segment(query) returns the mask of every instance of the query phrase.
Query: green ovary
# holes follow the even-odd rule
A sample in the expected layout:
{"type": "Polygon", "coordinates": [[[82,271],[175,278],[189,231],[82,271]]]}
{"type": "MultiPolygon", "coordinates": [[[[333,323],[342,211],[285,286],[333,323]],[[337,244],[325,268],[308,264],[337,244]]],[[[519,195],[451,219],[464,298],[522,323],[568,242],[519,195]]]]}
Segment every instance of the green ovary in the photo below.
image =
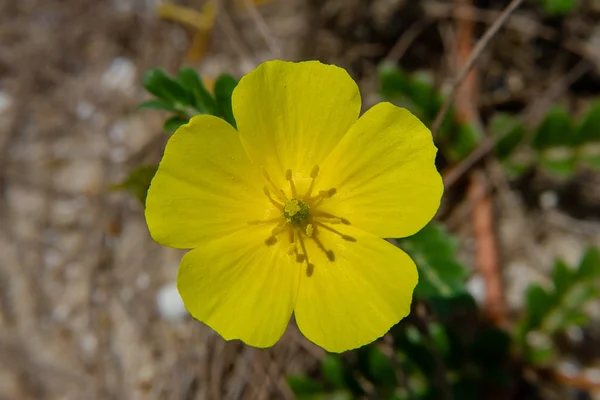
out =
{"type": "Polygon", "coordinates": [[[290,224],[297,227],[302,227],[306,225],[308,221],[310,207],[304,202],[300,200],[296,199],[292,199],[285,202],[283,210],[286,221],[290,224]]]}

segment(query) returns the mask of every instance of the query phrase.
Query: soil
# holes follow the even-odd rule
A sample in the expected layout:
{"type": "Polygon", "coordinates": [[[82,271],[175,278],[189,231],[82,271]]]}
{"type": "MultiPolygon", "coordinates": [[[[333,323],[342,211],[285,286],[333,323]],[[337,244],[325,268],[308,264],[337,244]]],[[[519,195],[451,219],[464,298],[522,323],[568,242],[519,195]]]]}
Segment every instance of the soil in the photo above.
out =
{"type": "MultiPolygon", "coordinates": [[[[173,284],[182,252],[154,244],[147,231],[141,205],[127,193],[109,191],[107,187],[123,179],[136,164],[159,161],[166,137],[162,130],[162,113],[132,111],[146,96],[139,77],[149,67],[161,67],[172,73],[185,62],[198,67],[204,77],[213,78],[223,71],[239,76],[269,58],[318,59],[343,66],[359,81],[366,108],[377,101],[375,71],[381,61],[398,63],[409,71],[427,71],[444,89],[457,68],[451,64],[453,3],[391,0],[275,0],[261,6],[257,17],[231,1],[219,1],[220,9],[205,55],[189,55],[194,30],[158,17],[158,0],[0,0],[0,399],[267,399],[292,398],[284,376],[314,369],[324,352],[304,339],[292,322],[279,344],[265,351],[222,340],[215,332],[188,317],[174,296],[173,284]],[[416,34],[398,53],[399,39],[416,34]]],[[[567,18],[544,18],[535,2],[528,3],[488,47],[480,62],[480,112],[484,122],[495,109],[522,113],[533,127],[552,103],[561,102],[577,113],[600,91],[600,3],[588,0],[580,12],[567,18]],[[571,77],[557,88],[555,81],[571,77]]],[[[508,306],[516,313],[522,306],[524,288],[531,281],[547,282],[552,259],[559,256],[574,264],[587,244],[600,245],[600,193],[591,186],[600,179],[597,172],[584,171],[568,182],[556,181],[536,171],[526,181],[510,182],[490,165],[508,306]]],[[[445,214],[448,227],[461,238],[462,257],[473,265],[474,244],[467,206],[459,183],[445,214]]],[[[483,31],[508,2],[476,1],[478,30],[483,31]]],[[[598,357],[575,363],[578,370],[600,368],[598,357]]],[[[476,298],[482,298],[480,277],[474,272],[470,285],[476,298]]],[[[200,10],[202,0],[177,3],[200,10]]],[[[600,329],[595,325],[585,334],[592,338],[600,337],[600,329]]],[[[600,322],[599,308],[590,312],[600,322]]]]}

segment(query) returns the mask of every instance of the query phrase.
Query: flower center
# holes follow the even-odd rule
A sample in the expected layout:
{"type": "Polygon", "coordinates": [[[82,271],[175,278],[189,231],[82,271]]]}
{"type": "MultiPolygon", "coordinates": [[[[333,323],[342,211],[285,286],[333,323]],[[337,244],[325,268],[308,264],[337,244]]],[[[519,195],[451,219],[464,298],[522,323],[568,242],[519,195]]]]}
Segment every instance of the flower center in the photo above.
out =
{"type": "Polygon", "coordinates": [[[292,199],[286,201],[283,208],[284,217],[287,222],[295,227],[301,228],[306,226],[309,219],[309,212],[310,208],[304,201],[297,199],[292,199]]]}
{"type": "Polygon", "coordinates": [[[337,224],[350,225],[349,221],[318,209],[322,202],[336,194],[337,190],[333,188],[319,191],[315,196],[313,193],[316,179],[319,173],[319,166],[314,166],[310,175],[311,181],[306,193],[299,195],[291,170],[287,170],[285,176],[290,186],[291,198],[287,197],[284,191],[279,188],[271,179],[264,167],[262,173],[268,185],[264,189],[264,193],[272,204],[282,212],[281,216],[273,219],[249,222],[250,224],[273,223],[278,223],[271,231],[271,235],[264,241],[268,247],[276,244],[280,235],[287,232],[290,245],[288,253],[295,256],[297,262],[306,264],[306,275],[311,276],[314,270],[314,265],[310,262],[306,247],[305,240],[312,240],[315,244],[326,256],[330,262],[335,262],[335,255],[333,251],[326,248],[319,237],[319,232],[326,231],[339,235],[343,240],[350,242],[356,242],[355,238],[340,232],[331,226],[337,224]]]}

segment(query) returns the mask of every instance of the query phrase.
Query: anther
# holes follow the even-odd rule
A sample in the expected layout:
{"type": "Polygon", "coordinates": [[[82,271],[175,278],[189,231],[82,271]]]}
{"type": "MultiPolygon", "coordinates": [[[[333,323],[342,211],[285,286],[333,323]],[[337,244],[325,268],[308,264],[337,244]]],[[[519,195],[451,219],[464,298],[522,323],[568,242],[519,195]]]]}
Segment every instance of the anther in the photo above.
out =
{"type": "Polygon", "coordinates": [[[335,261],[335,255],[333,251],[331,250],[327,250],[317,236],[312,237],[312,238],[317,246],[319,247],[319,249],[323,251],[327,257],[331,262],[335,261]]]}
{"type": "Polygon", "coordinates": [[[317,218],[323,222],[333,224],[342,224],[343,222],[344,221],[340,218],[336,217],[320,216],[316,216],[315,218],[317,218]]]}
{"type": "Polygon", "coordinates": [[[319,166],[317,165],[315,165],[312,169],[310,174],[311,178],[315,179],[318,176],[319,172],[319,166]]]}
{"type": "Polygon", "coordinates": [[[332,188],[328,190],[323,190],[319,191],[317,195],[312,197],[307,200],[310,201],[314,201],[316,202],[312,204],[313,207],[319,205],[325,198],[329,198],[336,194],[338,189],[332,188]]]}
{"type": "Polygon", "coordinates": [[[352,237],[353,236],[346,235],[327,225],[319,221],[315,221],[315,222],[318,226],[322,227],[327,230],[338,235],[344,240],[351,242],[357,242],[356,238],[352,237]]]}
{"type": "Polygon", "coordinates": [[[268,173],[265,168],[261,166],[261,171],[263,175],[263,176],[273,189],[273,192],[277,198],[281,201],[285,202],[287,199],[284,192],[278,188],[275,184],[271,179],[268,173]]]}
{"type": "Polygon", "coordinates": [[[248,224],[251,225],[259,225],[265,223],[271,223],[276,222],[281,220],[281,217],[277,217],[275,218],[264,220],[257,220],[249,221],[248,224]]]}
{"type": "Polygon", "coordinates": [[[310,268],[310,264],[307,253],[303,238],[302,239],[302,234],[299,232],[298,231],[297,237],[301,247],[303,256],[304,256],[301,262],[303,262],[305,261],[307,265],[307,268],[310,268]]]}
{"type": "Polygon", "coordinates": [[[310,175],[312,179],[309,187],[306,194],[305,193],[305,198],[309,198],[311,195],[314,188],[315,180],[319,173],[319,167],[320,166],[316,165],[312,168],[310,175]]]}
{"type": "Polygon", "coordinates": [[[276,227],[272,229],[271,235],[275,237],[276,236],[280,233],[284,231],[286,226],[286,222],[282,221],[276,226],[276,227]]]}
{"type": "Polygon", "coordinates": [[[287,169],[286,172],[286,180],[289,181],[290,186],[293,199],[297,197],[297,193],[295,184],[292,177],[292,173],[291,169],[287,169]]]}
{"type": "Polygon", "coordinates": [[[308,224],[305,231],[308,237],[312,237],[314,232],[314,228],[312,224],[308,224]]]}
{"type": "Polygon", "coordinates": [[[330,220],[335,220],[340,222],[334,222],[336,223],[341,223],[345,225],[351,225],[349,220],[337,216],[327,212],[321,211],[316,211],[313,215],[314,217],[321,218],[326,218],[327,220],[323,222],[330,222],[330,220]]]}
{"type": "Polygon", "coordinates": [[[277,208],[281,209],[284,206],[273,199],[268,188],[266,187],[264,187],[264,193],[268,198],[271,203],[277,208]]]}

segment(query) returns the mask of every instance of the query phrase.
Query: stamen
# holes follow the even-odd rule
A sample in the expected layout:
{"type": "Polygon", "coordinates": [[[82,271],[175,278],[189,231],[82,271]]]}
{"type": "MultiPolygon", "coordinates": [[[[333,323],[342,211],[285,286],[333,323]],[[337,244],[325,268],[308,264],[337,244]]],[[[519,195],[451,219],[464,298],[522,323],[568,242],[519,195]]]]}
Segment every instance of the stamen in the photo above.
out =
{"type": "MultiPolygon", "coordinates": [[[[336,223],[340,223],[347,225],[351,225],[350,221],[344,218],[339,217],[330,213],[322,211],[315,211],[313,214],[314,217],[323,217],[329,219],[333,219],[341,221],[336,223]]],[[[328,222],[330,221],[325,221],[328,222]]]]}
{"type": "Polygon", "coordinates": [[[344,221],[340,218],[334,217],[318,216],[315,216],[315,219],[321,220],[322,222],[332,224],[342,224],[343,222],[344,221]]]}
{"type": "Polygon", "coordinates": [[[336,194],[338,189],[332,188],[328,190],[323,190],[319,191],[318,195],[309,198],[307,201],[314,201],[316,202],[311,205],[315,207],[321,203],[325,198],[329,198],[336,194]]]}
{"type": "Polygon", "coordinates": [[[305,245],[302,235],[299,231],[297,235],[302,251],[303,255],[303,260],[301,261],[305,261],[307,266],[307,271],[311,269],[311,264],[310,264],[305,245]]]}
{"type": "Polygon", "coordinates": [[[275,195],[280,201],[285,202],[287,199],[284,192],[272,181],[268,173],[264,167],[261,167],[261,171],[263,175],[263,176],[271,186],[275,195]]]}
{"type": "Polygon", "coordinates": [[[251,225],[259,225],[265,223],[271,223],[276,222],[281,220],[281,217],[275,217],[277,218],[273,218],[265,220],[257,220],[249,221],[248,224],[251,225]]]}
{"type": "Polygon", "coordinates": [[[284,231],[286,228],[287,223],[285,221],[281,221],[275,228],[274,227],[271,233],[274,237],[275,236],[284,231]]]}
{"type": "Polygon", "coordinates": [[[297,198],[297,192],[295,184],[292,177],[292,173],[291,169],[287,169],[286,172],[286,181],[287,179],[290,185],[292,196],[292,198],[297,198]]]}
{"type": "Polygon", "coordinates": [[[305,231],[307,235],[309,238],[313,236],[314,230],[314,228],[312,224],[308,224],[305,231]]]}
{"type": "Polygon", "coordinates": [[[321,250],[325,253],[327,257],[331,262],[335,261],[335,255],[333,251],[331,250],[327,250],[317,236],[313,236],[312,238],[315,242],[316,244],[319,248],[321,250]]]}
{"type": "Polygon", "coordinates": [[[319,173],[319,166],[317,165],[315,165],[312,170],[310,175],[312,179],[310,185],[306,194],[305,193],[305,198],[309,198],[311,195],[314,188],[314,185],[317,177],[319,173]]]}
{"type": "Polygon", "coordinates": [[[283,204],[281,204],[274,200],[271,196],[269,189],[265,186],[264,189],[264,193],[268,198],[273,205],[277,208],[281,209],[283,208],[283,204]]]}
{"type": "Polygon", "coordinates": [[[355,238],[348,235],[343,234],[335,229],[330,227],[319,221],[315,220],[315,224],[340,236],[347,241],[354,242],[358,241],[355,238]]]}
{"type": "Polygon", "coordinates": [[[276,227],[272,229],[271,234],[271,236],[265,240],[265,244],[269,245],[267,246],[274,245],[277,241],[277,235],[278,235],[286,229],[286,225],[288,224],[284,221],[280,221],[280,222],[276,227]]]}

